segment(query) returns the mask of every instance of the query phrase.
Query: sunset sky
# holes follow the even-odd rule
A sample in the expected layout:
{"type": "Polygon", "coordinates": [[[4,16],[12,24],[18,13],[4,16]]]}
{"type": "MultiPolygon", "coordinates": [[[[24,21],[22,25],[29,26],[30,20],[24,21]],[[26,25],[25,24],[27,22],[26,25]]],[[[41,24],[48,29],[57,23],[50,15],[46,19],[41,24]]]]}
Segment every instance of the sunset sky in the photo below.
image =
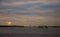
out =
{"type": "Polygon", "coordinates": [[[40,26],[43,25],[41,26],[45,25],[52,26],[57,25],[55,26],[60,26],[60,1],[59,3],[60,0],[1,0],[0,3],[1,3],[0,6],[0,25],[13,25],[22,26],[20,25],[27,26],[40,26]]]}

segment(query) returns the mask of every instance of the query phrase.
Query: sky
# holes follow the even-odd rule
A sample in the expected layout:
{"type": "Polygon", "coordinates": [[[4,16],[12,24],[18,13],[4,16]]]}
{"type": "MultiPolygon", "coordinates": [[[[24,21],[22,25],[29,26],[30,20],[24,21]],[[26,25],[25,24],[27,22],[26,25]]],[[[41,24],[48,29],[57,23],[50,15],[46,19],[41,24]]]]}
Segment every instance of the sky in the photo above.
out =
{"type": "Polygon", "coordinates": [[[10,27],[10,25],[23,26],[45,26],[43,25],[52,26],[60,26],[60,4],[59,0],[1,0],[0,3],[1,3],[0,6],[0,25],[9,25],[10,27]]]}

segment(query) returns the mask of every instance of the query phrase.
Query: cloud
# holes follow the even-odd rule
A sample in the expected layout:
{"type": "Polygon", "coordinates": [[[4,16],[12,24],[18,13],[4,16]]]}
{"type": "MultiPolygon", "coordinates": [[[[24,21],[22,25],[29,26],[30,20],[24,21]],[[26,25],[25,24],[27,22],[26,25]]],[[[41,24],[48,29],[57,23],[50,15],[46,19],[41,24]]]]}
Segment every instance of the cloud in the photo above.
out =
{"type": "Polygon", "coordinates": [[[59,3],[59,0],[3,0],[2,3],[4,5],[13,5],[11,6],[16,5],[27,4],[32,3],[43,2],[45,4],[50,4],[55,3],[59,3]]]}
{"type": "Polygon", "coordinates": [[[56,4],[55,4],[43,5],[40,7],[44,8],[60,8],[60,3],[56,4]]]}
{"type": "Polygon", "coordinates": [[[9,21],[12,22],[12,25],[16,25],[20,26],[21,25],[28,26],[32,25],[30,26],[34,26],[43,25],[41,26],[46,25],[58,25],[56,24],[60,25],[60,8],[57,8],[59,5],[60,4],[53,4],[49,3],[46,1],[44,2],[43,0],[42,4],[40,1],[34,1],[22,2],[18,1],[20,2],[11,2],[9,4],[7,0],[7,3],[5,2],[4,1],[0,7],[0,24],[3,25],[7,25],[7,23],[4,23],[9,21]],[[44,5],[44,3],[45,3],[45,4],[44,5]],[[42,7],[41,8],[41,6],[42,6],[42,7]],[[49,9],[48,10],[48,8],[49,8],[49,9]],[[55,7],[56,7],[56,8],[55,8],[55,7]]]}
{"type": "Polygon", "coordinates": [[[42,0],[32,1],[33,0],[29,1],[20,1],[16,2],[18,1],[14,2],[2,2],[3,5],[7,5],[12,6],[24,4],[29,4],[41,2],[45,4],[50,4],[46,1],[42,0]]]}

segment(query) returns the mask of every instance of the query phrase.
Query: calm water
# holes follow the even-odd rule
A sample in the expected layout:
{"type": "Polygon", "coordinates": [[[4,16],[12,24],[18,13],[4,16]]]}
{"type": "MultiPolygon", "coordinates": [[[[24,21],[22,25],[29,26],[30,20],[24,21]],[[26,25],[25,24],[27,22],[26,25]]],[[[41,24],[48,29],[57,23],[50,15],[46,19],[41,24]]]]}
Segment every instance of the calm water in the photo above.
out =
{"type": "Polygon", "coordinates": [[[43,28],[31,27],[21,27],[23,28],[19,27],[0,27],[0,36],[3,37],[60,37],[60,28],[43,28]]]}

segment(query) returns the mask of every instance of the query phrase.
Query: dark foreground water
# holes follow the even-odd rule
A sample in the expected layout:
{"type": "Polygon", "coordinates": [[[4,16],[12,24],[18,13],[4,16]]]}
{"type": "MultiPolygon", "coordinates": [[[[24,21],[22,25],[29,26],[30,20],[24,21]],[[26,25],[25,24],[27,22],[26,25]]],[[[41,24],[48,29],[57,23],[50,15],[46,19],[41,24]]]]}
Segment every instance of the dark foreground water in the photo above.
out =
{"type": "Polygon", "coordinates": [[[0,37],[60,37],[60,28],[43,28],[31,27],[0,27],[0,37]]]}

